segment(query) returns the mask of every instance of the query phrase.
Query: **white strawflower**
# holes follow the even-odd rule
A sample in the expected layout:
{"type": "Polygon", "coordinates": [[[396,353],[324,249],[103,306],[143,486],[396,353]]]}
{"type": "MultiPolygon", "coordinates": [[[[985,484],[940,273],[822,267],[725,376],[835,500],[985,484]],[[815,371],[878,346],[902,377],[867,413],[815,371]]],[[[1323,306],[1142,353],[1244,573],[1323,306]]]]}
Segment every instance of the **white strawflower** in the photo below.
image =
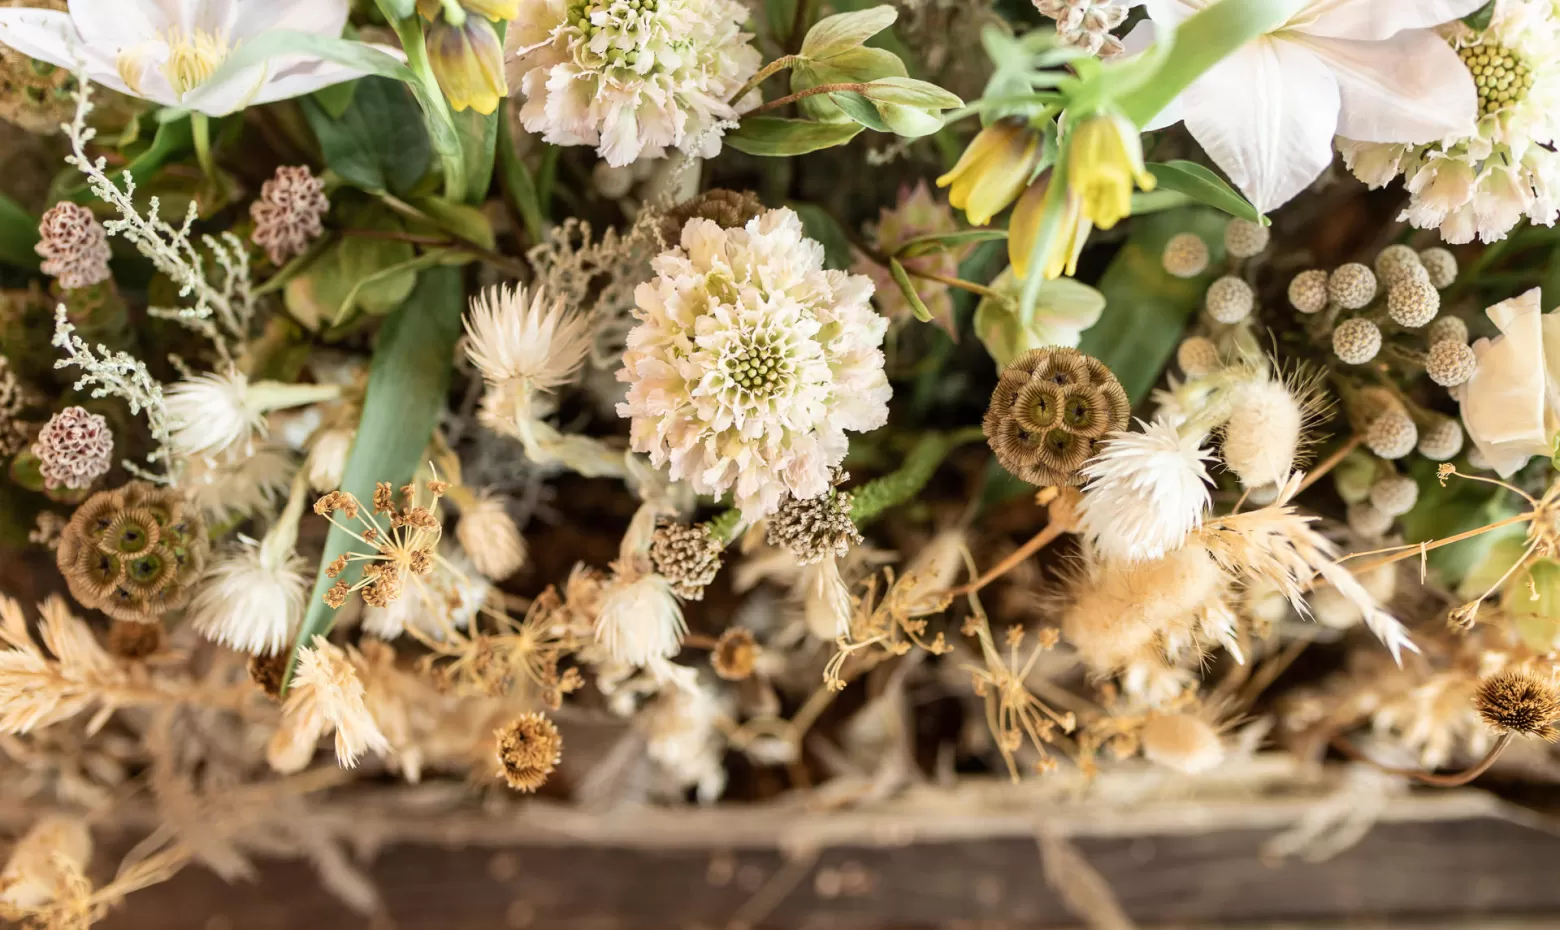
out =
{"type": "Polygon", "coordinates": [[[201,455],[249,445],[256,431],[263,429],[262,412],[251,403],[248,378],[236,369],[225,374],[207,373],[173,384],[164,394],[173,447],[179,454],[201,455]]]}
{"type": "Polygon", "coordinates": [[[209,568],[187,611],[194,629],[208,639],[239,651],[262,656],[275,655],[290,642],[303,613],[306,596],[306,579],[302,572],[305,562],[287,547],[271,552],[254,541],[240,535],[241,547],[209,568]]]}
{"type": "Polygon", "coordinates": [[[669,582],[659,574],[643,573],[632,579],[620,579],[611,584],[604,594],[595,627],[597,641],[604,645],[613,658],[637,666],[643,666],[655,659],[673,656],[680,651],[686,624],[669,582]]]}
{"type": "Polygon", "coordinates": [[[1475,132],[1414,147],[1339,140],[1348,167],[1374,188],[1402,173],[1411,198],[1400,218],[1420,228],[1438,228],[1446,242],[1463,243],[1477,235],[1484,243],[1502,239],[1521,218],[1552,226],[1560,212],[1560,156],[1553,147],[1560,134],[1560,10],[1549,0],[1499,0],[1485,29],[1479,31],[1457,21],[1440,28],[1473,74],[1478,92],[1478,120],[1475,132]]]}
{"type": "Polygon", "coordinates": [[[552,391],[571,381],[592,345],[590,320],[580,313],[565,310],[562,299],[549,302],[540,288],[528,297],[525,287],[494,285],[473,296],[465,322],[468,358],[479,370],[490,389],[483,406],[503,418],[530,419],[533,411],[531,399],[538,391],[552,391]]]}
{"type": "Polygon", "coordinates": [[[1079,508],[1079,529],[1104,557],[1132,562],[1157,558],[1180,546],[1192,530],[1199,526],[1211,502],[1207,486],[1211,483],[1205,466],[1208,453],[1201,448],[1201,435],[1182,436],[1167,420],[1157,420],[1139,432],[1120,431],[1109,434],[1098,451],[1079,471],[1087,481],[1079,508]]]}
{"type": "Polygon", "coordinates": [[[523,0],[505,35],[509,85],[526,97],[519,114],[525,129],[556,145],[592,144],[611,166],[622,167],[642,157],[659,157],[672,147],[694,156],[712,157],[719,152],[722,124],[735,120],[738,112],[728,100],[760,68],[761,55],[741,28],[750,15],[746,6],[733,0],[523,0]]]}
{"type": "Polygon", "coordinates": [[[845,457],[848,431],[869,431],[886,423],[890,393],[881,346],[889,322],[870,307],[872,286],[869,278],[823,268],[824,246],[804,235],[799,215],[787,208],[764,212],[739,229],[724,229],[710,220],[692,219],[683,228],[681,244],[652,261],[657,277],[635,289],[637,326],[630,332],[619,378],[630,385],[618,415],[632,418],[631,445],[700,493],[718,496],[730,491],[748,521],[773,513],[787,491],[800,500],[815,497],[830,489],[830,470],[845,457]]]}

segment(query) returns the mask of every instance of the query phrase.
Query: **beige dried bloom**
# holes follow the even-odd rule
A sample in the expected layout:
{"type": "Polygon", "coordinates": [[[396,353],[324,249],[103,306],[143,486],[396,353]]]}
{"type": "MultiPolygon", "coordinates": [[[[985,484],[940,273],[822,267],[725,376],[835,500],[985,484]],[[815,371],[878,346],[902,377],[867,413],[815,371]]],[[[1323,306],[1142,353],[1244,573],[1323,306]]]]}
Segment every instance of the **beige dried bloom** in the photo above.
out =
{"type": "Polygon", "coordinates": [[[79,818],[56,814],[45,814],[17,842],[0,875],[0,916],[18,920],[50,905],[72,896],[85,881],[85,872],[90,863],[93,843],[86,822],[79,818]]]}
{"type": "Polygon", "coordinates": [[[1329,301],[1329,274],[1323,269],[1310,269],[1299,273],[1291,281],[1287,290],[1287,295],[1292,307],[1302,314],[1313,314],[1325,309],[1329,301]]]}
{"type": "Polygon", "coordinates": [[[31,451],[39,460],[39,467],[47,488],[63,487],[74,490],[86,489],[107,472],[112,464],[113,434],[103,416],[90,413],[80,406],[71,406],[53,415],[40,431],[31,451]]]}
{"type": "Polygon", "coordinates": [[[1023,646],[1026,635],[1023,627],[1009,626],[1004,635],[1005,649],[996,646],[985,615],[979,611],[966,625],[965,632],[975,634],[980,642],[984,666],[966,665],[965,670],[971,675],[974,694],[984,700],[988,725],[1014,781],[1020,779],[1015,756],[1027,740],[1039,757],[1035,768],[1041,772],[1052,771],[1057,765],[1047,748],[1055,742],[1058,729],[1065,734],[1073,733],[1077,722],[1073,712],[1060,713],[1034,695],[1027,682],[1041,655],[1055,647],[1059,640],[1056,628],[1043,629],[1036,635],[1034,647],[1025,655],[1023,646]]]}
{"type": "Polygon", "coordinates": [[[1225,758],[1225,751],[1217,729],[1198,715],[1189,713],[1151,714],[1143,725],[1139,738],[1144,756],[1151,761],[1188,775],[1199,774],[1216,768],[1225,758]]]}
{"type": "Polygon", "coordinates": [[[711,665],[717,675],[724,680],[737,681],[747,679],[753,672],[760,651],[751,630],[737,625],[726,629],[719,638],[711,654],[711,665]]]}
{"type": "Polygon", "coordinates": [[[706,219],[714,222],[723,228],[740,228],[766,210],[762,202],[753,191],[736,191],[714,187],[690,199],[669,208],[660,216],[658,228],[662,243],[669,246],[680,242],[683,228],[690,219],[706,219]]]}
{"type": "Polygon", "coordinates": [[[1552,684],[1527,671],[1513,669],[1498,673],[1480,682],[1475,699],[1476,709],[1485,722],[1496,732],[1538,737],[1554,742],[1558,737],[1553,725],[1560,716],[1560,691],[1552,684]]]}
{"type": "Polygon", "coordinates": [[[277,167],[274,177],[263,183],[260,196],[249,208],[255,226],[251,236],[253,242],[265,249],[272,263],[279,266],[292,257],[303,254],[309,246],[323,231],[322,219],[330,206],[323,181],[315,177],[307,166],[284,166],[277,167]]]}
{"type": "Polygon", "coordinates": [[[282,725],[273,736],[268,751],[268,759],[273,769],[283,772],[299,771],[306,766],[320,737],[335,730],[335,753],[341,767],[353,767],[364,752],[387,753],[391,746],[364,704],[365,690],[349,654],[317,634],[309,645],[300,648],[290,690],[284,704],[282,725]]]}
{"type": "Polygon", "coordinates": [[[771,546],[788,549],[801,565],[813,564],[831,556],[842,559],[853,545],[860,545],[865,541],[852,520],[853,498],[849,493],[838,491],[837,486],[848,479],[848,473],[836,467],[831,477],[831,488],[823,494],[809,499],[799,499],[787,492],[778,509],[768,520],[766,542],[771,546]]]}
{"type": "Polygon", "coordinates": [[[95,706],[100,709],[89,730],[99,727],[113,708],[147,695],[131,687],[125,672],[101,646],[86,623],[72,614],[65,600],[52,596],[41,604],[38,637],[44,647],[35,642],[22,608],[16,601],[0,596],[0,638],[8,648],[0,652],[0,733],[27,733],[77,716],[95,706]]]}
{"type": "Polygon", "coordinates": [[[402,487],[403,505],[398,505],[388,481],[377,484],[371,513],[349,492],[335,491],[318,498],[314,506],[315,513],[326,517],[335,526],[374,551],[370,554],[351,550],[333,564],[327,574],[334,578],[352,564],[362,564],[362,576],[355,582],[339,581],[323,596],[327,604],[338,609],[352,593],[360,593],[366,605],[384,608],[401,596],[408,583],[421,586],[436,564],[445,561],[436,551],[443,529],[436,515],[439,501],[448,487],[443,481],[431,480],[423,485],[432,498],[426,506],[415,504],[415,485],[402,487]],[[359,527],[354,528],[343,520],[355,520],[359,527]],[[375,515],[388,518],[383,526],[375,515]]]}
{"type": "Polygon", "coordinates": [[[43,214],[39,228],[40,240],[34,248],[43,259],[41,270],[57,279],[62,289],[71,290],[89,287],[110,279],[111,273],[108,264],[111,255],[104,228],[88,209],[70,201],[61,201],[43,214]]]}
{"type": "Polygon", "coordinates": [[[591,347],[591,322],[588,316],[567,308],[563,299],[551,299],[541,287],[529,293],[524,287],[495,285],[473,297],[465,321],[468,359],[478,368],[487,386],[482,413],[486,423],[518,424],[535,418],[537,394],[554,391],[573,380],[591,347]]]}
{"type": "Polygon", "coordinates": [[[471,498],[470,502],[461,508],[460,517],[455,529],[456,539],[479,573],[496,581],[509,577],[525,563],[527,552],[524,541],[514,520],[507,511],[507,499],[496,495],[482,494],[471,498]]]}
{"type": "Polygon", "coordinates": [[[723,564],[723,543],[711,534],[706,524],[667,523],[657,528],[651,540],[649,555],[656,572],[665,577],[676,595],[687,600],[702,600],[705,588],[713,582],[723,564]]]}
{"type": "Polygon", "coordinates": [[[515,790],[527,793],[536,791],[546,780],[561,760],[562,740],[556,725],[539,711],[520,716],[494,733],[497,745],[498,774],[515,790]]]}

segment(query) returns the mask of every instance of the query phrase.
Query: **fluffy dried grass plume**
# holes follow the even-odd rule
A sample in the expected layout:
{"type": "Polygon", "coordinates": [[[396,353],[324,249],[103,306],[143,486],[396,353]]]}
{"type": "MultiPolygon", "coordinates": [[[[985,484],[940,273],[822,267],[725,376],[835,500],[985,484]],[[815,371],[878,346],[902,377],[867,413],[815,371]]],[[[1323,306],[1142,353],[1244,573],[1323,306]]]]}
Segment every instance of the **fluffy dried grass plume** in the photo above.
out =
{"type": "Polygon", "coordinates": [[[390,748],[388,741],[365,706],[364,686],[347,652],[316,634],[311,644],[300,649],[291,688],[283,708],[283,723],[272,737],[267,754],[270,767],[280,772],[296,772],[307,766],[320,737],[334,730],[336,755],[340,765],[350,769],[365,752],[387,753],[390,748]]]}
{"type": "Polygon", "coordinates": [[[1552,684],[1527,671],[1516,669],[1504,671],[1485,679],[1480,683],[1475,699],[1476,709],[1484,721],[1496,732],[1538,737],[1553,742],[1559,737],[1553,726],[1560,714],[1560,691],[1552,684]]]}
{"type": "Polygon", "coordinates": [[[546,780],[561,760],[562,739],[556,725],[539,711],[522,715],[495,732],[499,769],[498,774],[515,790],[528,793],[536,791],[546,780]]]}
{"type": "Polygon", "coordinates": [[[1106,434],[1126,427],[1130,407],[1125,391],[1110,370],[1099,360],[1072,349],[1054,347],[1031,350],[1015,358],[1002,372],[982,424],[989,443],[1003,467],[1020,479],[1042,486],[1078,484],[1077,472],[1093,453],[1097,442],[1106,434]]]}
{"type": "Polygon", "coordinates": [[[1262,378],[1243,385],[1234,391],[1229,416],[1223,428],[1221,452],[1226,466],[1248,487],[1283,483],[1305,455],[1310,428],[1325,415],[1330,405],[1320,387],[1320,372],[1301,370],[1285,378],[1262,378]]]}
{"type": "Polygon", "coordinates": [[[86,823],[78,818],[59,815],[44,815],[16,844],[9,859],[0,874],[0,916],[19,922],[29,915],[47,906],[71,897],[85,885],[85,871],[90,862],[93,844],[86,823]]]}
{"type": "Polygon", "coordinates": [[[469,503],[461,508],[459,521],[455,529],[457,541],[478,571],[487,578],[501,580],[510,576],[526,562],[527,550],[517,525],[508,512],[506,498],[489,494],[473,496],[469,503]]]}

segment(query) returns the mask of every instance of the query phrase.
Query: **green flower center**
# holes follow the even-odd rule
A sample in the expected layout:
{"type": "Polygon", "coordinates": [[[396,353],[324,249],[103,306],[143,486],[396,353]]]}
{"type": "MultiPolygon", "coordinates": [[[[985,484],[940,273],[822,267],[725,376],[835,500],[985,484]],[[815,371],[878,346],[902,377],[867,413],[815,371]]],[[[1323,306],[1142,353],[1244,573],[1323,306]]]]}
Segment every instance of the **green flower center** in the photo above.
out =
{"type": "Polygon", "coordinates": [[[1522,100],[1534,82],[1533,74],[1518,53],[1497,43],[1486,42],[1457,49],[1458,53],[1472,74],[1479,96],[1479,114],[1481,118],[1497,112],[1522,100]]]}
{"type": "Polygon", "coordinates": [[[781,347],[769,342],[751,342],[742,345],[726,357],[726,370],[731,382],[741,389],[752,394],[767,397],[778,393],[789,382],[792,372],[792,366],[781,347]]]}

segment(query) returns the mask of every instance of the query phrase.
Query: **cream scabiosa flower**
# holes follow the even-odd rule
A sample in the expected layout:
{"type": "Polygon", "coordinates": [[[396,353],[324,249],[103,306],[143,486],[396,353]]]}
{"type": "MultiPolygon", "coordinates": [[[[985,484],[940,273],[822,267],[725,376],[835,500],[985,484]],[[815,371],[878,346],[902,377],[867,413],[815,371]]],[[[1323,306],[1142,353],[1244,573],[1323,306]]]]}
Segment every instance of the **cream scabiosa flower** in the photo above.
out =
{"type": "MultiPolygon", "coordinates": [[[[1255,39],[1208,70],[1147,126],[1158,128],[1184,119],[1190,133],[1260,211],[1275,209],[1299,193],[1331,164],[1334,135],[1376,143],[1423,143],[1472,129],[1477,107],[1473,81],[1448,44],[1429,28],[1468,14],[1482,6],[1485,0],[1289,0],[1294,12],[1282,26],[1255,39]]],[[[1152,23],[1173,27],[1216,0],[1146,0],[1152,23]]],[[[1146,46],[1148,24],[1141,24],[1127,39],[1128,47],[1146,46]]]]}
{"type": "Polygon", "coordinates": [[[1532,455],[1553,455],[1555,438],[1560,432],[1560,315],[1541,313],[1540,289],[1536,288],[1489,308],[1486,313],[1503,334],[1492,339],[1482,338],[1472,345],[1478,362],[1473,375],[1463,387],[1461,408],[1467,433],[1484,457],[1502,477],[1509,477],[1527,463],[1532,455]]]}
{"type": "Polygon", "coordinates": [[[1183,436],[1171,422],[1161,419],[1143,426],[1142,432],[1119,431],[1110,435],[1080,472],[1087,480],[1079,510],[1079,529],[1105,558],[1133,562],[1155,559],[1179,547],[1202,520],[1210,502],[1208,487],[1211,483],[1204,463],[1210,455],[1201,447],[1201,434],[1193,429],[1183,436]]]}
{"type": "Polygon", "coordinates": [[[888,322],[870,308],[871,280],[823,268],[823,245],[804,236],[799,216],[787,208],[762,213],[740,229],[724,229],[709,220],[695,219],[685,224],[680,245],[652,261],[657,278],[636,288],[636,326],[630,333],[619,378],[630,385],[618,415],[632,418],[631,445],[700,493],[719,495],[729,491],[748,520],[774,513],[787,490],[798,499],[814,498],[830,489],[830,469],[842,460],[847,449],[846,431],[868,431],[884,425],[890,393],[881,349],[888,322]]]}
{"type": "Polygon", "coordinates": [[[719,153],[722,122],[736,119],[737,111],[727,100],[758,70],[762,58],[740,26],[748,19],[748,8],[733,0],[522,0],[519,13],[506,33],[510,87],[525,95],[520,117],[526,129],[557,145],[594,145],[611,166],[622,167],[641,157],[660,157],[669,147],[706,158],[719,153]]]}
{"type": "Polygon", "coordinates": [[[242,42],[279,29],[338,38],[347,19],[349,0],[203,0],[199,3],[162,0],[68,0],[68,12],[27,8],[0,9],[0,42],[34,59],[71,70],[83,65],[90,80],[115,90],[162,104],[219,116],[250,106],[296,97],[335,83],[361,77],[363,72],[304,54],[288,54],[242,69],[213,84],[208,81],[242,42]]]}

